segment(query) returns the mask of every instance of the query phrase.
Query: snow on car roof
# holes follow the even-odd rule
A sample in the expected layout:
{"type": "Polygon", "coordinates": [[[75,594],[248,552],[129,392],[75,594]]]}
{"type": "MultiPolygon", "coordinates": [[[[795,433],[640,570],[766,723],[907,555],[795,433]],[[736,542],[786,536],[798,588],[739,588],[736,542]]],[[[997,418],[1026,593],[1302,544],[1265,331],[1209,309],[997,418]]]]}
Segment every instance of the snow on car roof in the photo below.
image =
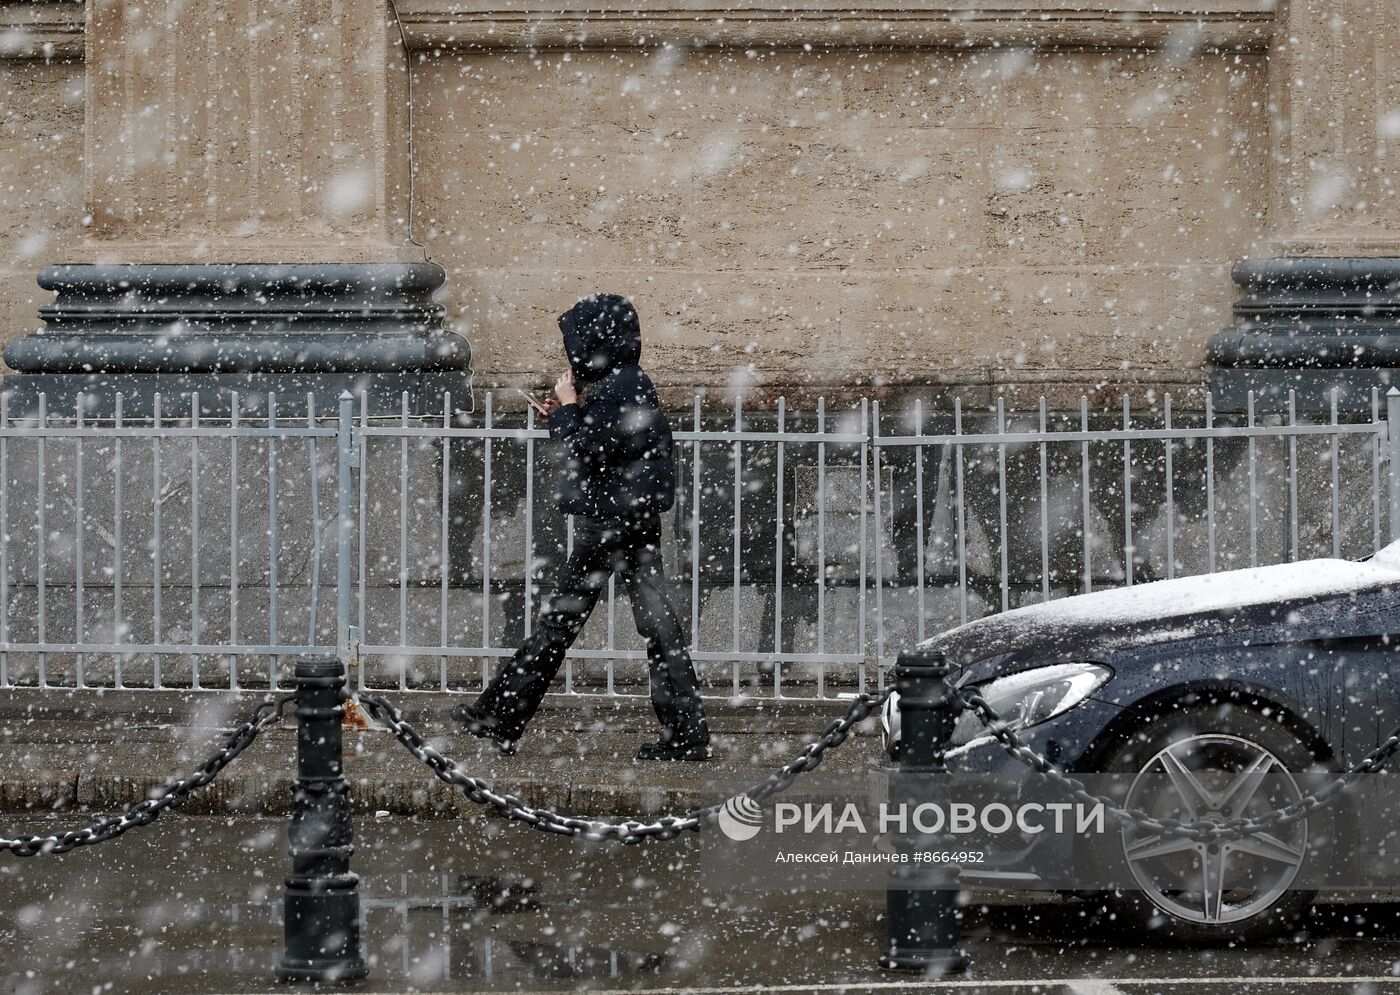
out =
{"type": "Polygon", "coordinates": [[[1126,623],[1168,619],[1174,616],[1204,614],[1298,599],[1306,599],[1400,583],[1400,541],[1384,548],[1367,560],[1318,559],[1165,580],[1067,597],[1049,602],[1025,606],[981,621],[995,620],[1018,626],[1064,623],[1126,623]]]}

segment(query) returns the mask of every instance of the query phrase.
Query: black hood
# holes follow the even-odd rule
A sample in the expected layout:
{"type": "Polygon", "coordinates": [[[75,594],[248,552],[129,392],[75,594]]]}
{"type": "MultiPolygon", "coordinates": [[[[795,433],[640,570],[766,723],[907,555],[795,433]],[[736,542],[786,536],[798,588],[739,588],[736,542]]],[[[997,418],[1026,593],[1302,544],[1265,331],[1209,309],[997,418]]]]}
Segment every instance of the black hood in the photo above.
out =
{"type": "Polygon", "coordinates": [[[559,316],[558,322],[575,383],[588,384],[622,367],[636,364],[640,361],[641,343],[639,320],[635,308],[627,298],[614,294],[594,294],[580,300],[570,310],[559,316]]]}

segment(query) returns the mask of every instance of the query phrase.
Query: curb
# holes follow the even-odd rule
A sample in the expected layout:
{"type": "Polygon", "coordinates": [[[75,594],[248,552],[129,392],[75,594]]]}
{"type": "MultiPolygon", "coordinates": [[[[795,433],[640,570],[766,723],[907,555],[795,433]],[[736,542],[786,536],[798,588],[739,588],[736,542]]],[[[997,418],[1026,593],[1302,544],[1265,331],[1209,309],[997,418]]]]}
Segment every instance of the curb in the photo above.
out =
{"type": "MultiPolygon", "coordinates": [[[[654,718],[646,701],[575,701],[541,711],[520,754],[507,758],[445,726],[441,714],[448,702],[440,695],[405,695],[403,712],[468,772],[489,781],[498,793],[515,795],[528,805],[605,819],[640,818],[688,810],[714,801],[715,780],[761,780],[794,755],[838,713],[838,702],[798,703],[796,708],[732,706],[712,711],[717,758],[713,764],[639,764],[632,759],[638,744],[654,737],[654,718]]],[[[191,772],[225,738],[229,726],[263,696],[154,695],[149,692],[71,693],[20,689],[0,696],[0,811],[44,818],[63,812],[74,821],[118,813],[161,789],[170,777],[191,772]]],[[[430,818],[496,818],[456,789],[439,780],[378,728],[346,734],[346,769],[353,811],[430,818]]],[[[291,811],[295,742],[291,725],[269,729],[219,778],[190,797],[182,811],[202,815],[257,814],[282,817],[291,811]]],[[[831,767],[863,768],[880,756],[872,722],[831,763],[831,767]]]]}

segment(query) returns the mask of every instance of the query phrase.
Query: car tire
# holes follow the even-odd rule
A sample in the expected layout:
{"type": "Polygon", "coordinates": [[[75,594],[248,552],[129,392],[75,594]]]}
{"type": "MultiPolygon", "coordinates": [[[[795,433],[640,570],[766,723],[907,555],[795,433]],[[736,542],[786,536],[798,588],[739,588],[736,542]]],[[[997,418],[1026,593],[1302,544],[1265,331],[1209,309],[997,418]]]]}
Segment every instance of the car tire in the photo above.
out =
{"type": "MultiPolygon", "coordinates": [[[[1268,858],[1225,848],[1183,850],[1180,854],[1130,861],[1129,852],[1145,853],[1153,840],[1135,830],[1124,830],[1109,859],[1117,861],[1115,879],[1136,881],[1138,885],[1097,894],[1106,919],[1139,937],[1146,935],[1163,941],[1209,944],[1253,941],[1292,929],[1300,921],[1316,894],[1312,889],[1288,887],[1316,855],[1307,820],[1278,829],[1288,850],[1298,854],[1298,864],[1290,870],[1287,859],[1268,858]],[[1193,875],[1208,881],[1206,860],[1218,860],[1222,880],[1232,856],[1238,866],[1235,875],[1268,882],[1270,872],[1278,875],[1270,887],[1259,886],[1250,899],[1248,889],[1217,888],[1212,901],[1203,885],[1200,895],[1167,887],[1151,887],[1167,879],[1156,869],[1178,860],[1175,874],[1188,887],[1193,875]]],[[[1197,699],[1156,710],[1100,755],[1094,766],[1100,773],[1131,773],[1134,788],[1148,771],[1166,775],[1165,760],[1215,773],[1213,784],[1229,783],[1229,773],[1239,771],[1249,756],[1266,757],[1291,774],[1320,769],[1315,755],[1287,725],[1239,702],[1197,699]]],[[[1143,782],[1143,797],[1152,792],[1161,799],[1163,778],[1143,782]]],[[[1256,798],[1250,815],[1275,806],[1280,798],[1256,798]]],[[[1128,789],[1122,793],[1129,804],[1141,808],[1143,799],[1128,789]]],[[[1293,780],[1277,778],[1267,782],[1274,794],[1293,780]]]]}

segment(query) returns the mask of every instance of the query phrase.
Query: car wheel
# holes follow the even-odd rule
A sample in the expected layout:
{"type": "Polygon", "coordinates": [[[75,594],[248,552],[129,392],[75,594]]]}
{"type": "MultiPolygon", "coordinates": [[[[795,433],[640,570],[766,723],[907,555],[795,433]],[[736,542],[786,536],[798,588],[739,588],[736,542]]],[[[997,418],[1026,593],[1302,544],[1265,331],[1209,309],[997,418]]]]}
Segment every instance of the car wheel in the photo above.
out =
{"type": "MultiPolygon", "coordinates": [[[[1169,939],[1208,942],[1246,941],[1274,934],[1295,924],[1316,893],[1292,886],[1312,856],[1307,819],[1236,841],[1210,844],[1166,836],[1124,824],[1117,840],[1120,879],[1136,883],[1103,896],[1109,912],[1126,927],[1169,939]]],[[[1155,816],[1222,821],[1243,815],[1256,816],[1295,801],[1303,794],[1294,775],[1317,767],[1311,751],[1285,726],[1238,705],[1195,704],[1160,713],[1141,725],[1126,741],[1109,750],[1096,765],[1101,772],[1133,773],[1124,801],[1155,816]]]]}

